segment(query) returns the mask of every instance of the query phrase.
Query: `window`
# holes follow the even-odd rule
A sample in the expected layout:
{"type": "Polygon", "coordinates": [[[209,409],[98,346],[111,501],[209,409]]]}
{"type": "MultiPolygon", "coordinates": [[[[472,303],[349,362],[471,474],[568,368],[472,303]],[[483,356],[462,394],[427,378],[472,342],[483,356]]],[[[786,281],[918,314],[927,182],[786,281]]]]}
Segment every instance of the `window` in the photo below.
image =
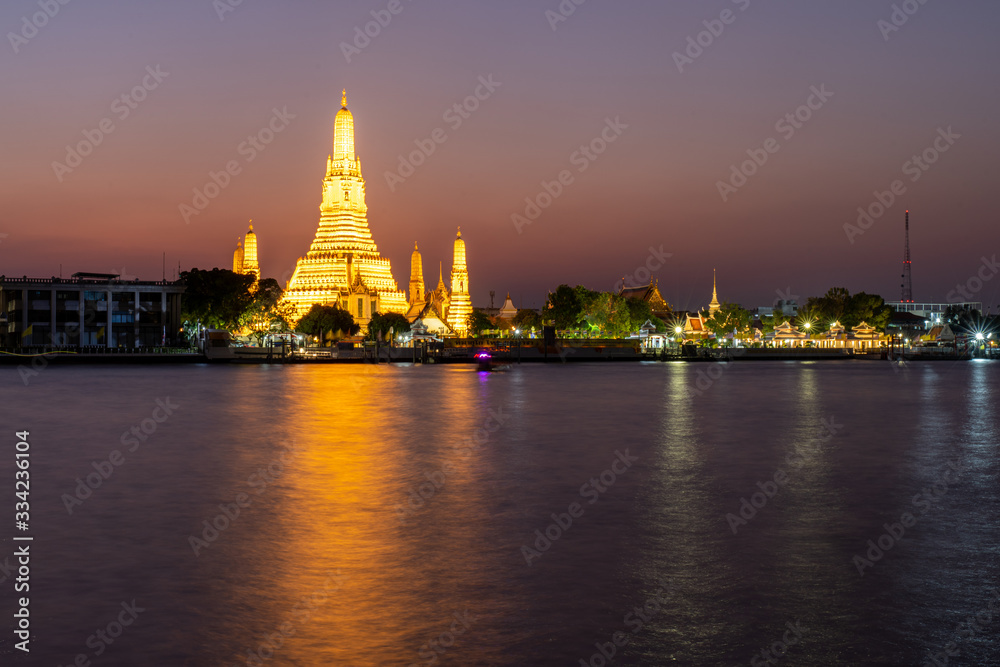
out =
{"type": "Polygon", "coordinates": [[[362,298],[358,298],[358,316],[361,318],[365,317],[364,316],[364,299],[362,298]]]}

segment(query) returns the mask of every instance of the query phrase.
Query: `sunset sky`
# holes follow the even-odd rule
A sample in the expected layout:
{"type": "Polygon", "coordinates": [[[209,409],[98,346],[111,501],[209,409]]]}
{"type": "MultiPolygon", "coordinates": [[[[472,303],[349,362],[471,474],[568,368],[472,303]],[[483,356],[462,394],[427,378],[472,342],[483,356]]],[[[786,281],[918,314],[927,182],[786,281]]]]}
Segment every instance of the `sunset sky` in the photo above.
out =
{"type": "MultiPolygon", "coordinates": [[[[0,8],[3,95],[0,99],[0,274],[41,277],[84,271],[120,272],[143,279],[160,279],[163,252],[169,278],[181,268],[230,267],[235,241],[253,218],[263,274],[284,284],[314,236],[334,116],[346,87],[367,187],[369,227],[405,291],[413,242],[420,242],[427,283],[436,284],[439,260],[447,278],[456,226],[467,242],[473,304],[484,307],[495,289],[498,307],[509,290],[517,306],[542,306],[546,292],[565,282],[608,291],[624,276],[643,277],[652,248],[670,255],[654,273],[667,300],[678,309],[705,307],[711,295],[712,268],[718,268],[719,300],[769,306],[780,292],[804,298],[838,285],[899,300],[904,210],[910,209],[915,300],[942,300],[1000,250],[995,197],[998,188],[1000,4],[988,1],[790,0],[574,1],[560,0],[479,2],[195,0],[176,2],[124,0],[7,0],[0,8]],[[188,223],[179,209],[232,160],[240,172],[188,223]],[[439,127],[447,138],[403,183],[385,177],[439,127]],[[532,223],[517,230],[512,219],[565,170],[572,179],[532,223]],[[897,180],[898,196],[862,234],[844,231],[897,180]],[[481,87],[480,77],[499,83],[460,124],[446,111],[481,87]],[[753,154],[768,159],[724,198],[718,185],[753,154]],[[240,146],[271,123],[276,109],[288,120],[261,151],[240,146]],[[353,43],[374,13],[392,19],[361,49],[353,43]],[[100,143],[68,171],[67,148],[89,139],[100,143]],[[602,136],[615,138],[593,161],[574,153],[602,136]],[[807,121],[775,125],[810,101],[807,121]],[[926,152],[937,160],[924,170],[908,161],[926,152]],[[120,100],[138,85],[143,101],[120,100]]],[[[997,311],[999,278],[974,296],[997,311]]]]}

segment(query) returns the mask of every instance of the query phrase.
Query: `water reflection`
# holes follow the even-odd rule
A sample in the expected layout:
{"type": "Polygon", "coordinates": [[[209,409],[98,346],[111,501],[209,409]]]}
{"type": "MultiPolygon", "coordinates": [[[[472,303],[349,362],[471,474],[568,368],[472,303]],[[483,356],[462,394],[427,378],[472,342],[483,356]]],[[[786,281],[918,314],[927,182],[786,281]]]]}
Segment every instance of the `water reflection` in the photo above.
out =
{"type": "MultiPolygon", "coordinates": [[[[780,637],[787,622],[801,621],[808,631],[788,653],[787,664],[913,663],[946,642],[963,615],[985,607],[985,585],[1000,576],[996,491],[998,364],[915,365],[900,375],[875,362],[525,366],[489,375],[458,366],[348,366],[162,369],[155,377],[120,368],[93,375],[55,370],[38,382],[65,411],[39,434],[50,457],[38,472],[42,488],[62,488],[93,460],[108,456],[108,444],[157,396],[176,396],[184,408],[71,520],[57,499],[39,509],[39,531],[46,536],[39,568],[51,596],[41,599],[39,619],[58,619],[60,636],[48,645],[54,664],[67,664],[104,612],[128,597],[148,601],[151,612],[114,647],[117,664],[383,665],[388,664],[579,664],[626,626],[626,615],[651,597],[665,577],[675,582],[667,605],[621,648],[615,661],[635,665],[743,664],[780,637]],[[886,556],[861,576],[851,560],[958,456],[968,470],[886,556]],[[188,541],[244,491],[252,502],[196,557],[188,541]],[[529,564],[521,551],[576,501],[585,511],[529,564]],[[590,505],[580,492],[626,449],[637,461],[590,505]],[[757,493],[755,513],[737,525],[726,519],[757,493]],[[76,438],[80,423],[99,435],[92,440],[76,438]],[[768,486],[780,468],[788,479],[775,490],[768,486]],[[124,413],[96,418],[113,404],[124,413]],[[831,438],[823,423],[842,425],[831,438]]],[[[28,423],[52,419],[34,395],[13,393],[4,404],[28,423]]],[[[962,646],[979,665],[1000,661],[997,647],[971,640],[962,646]]]]}

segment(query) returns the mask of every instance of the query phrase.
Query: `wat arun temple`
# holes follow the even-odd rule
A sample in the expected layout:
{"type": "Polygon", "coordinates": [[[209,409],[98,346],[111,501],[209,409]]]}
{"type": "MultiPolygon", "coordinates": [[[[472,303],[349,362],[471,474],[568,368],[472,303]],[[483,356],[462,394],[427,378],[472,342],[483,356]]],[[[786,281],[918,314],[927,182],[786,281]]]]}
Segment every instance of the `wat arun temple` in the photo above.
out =
{"type": "Polygon", "coordinates": [[[374,313],[401,313],[414,323],[417,319],[444,334],[464,335],[468,332],[466,320],[471,310],[464,241],[459,230],[455,242],[450,291],[446,288],[440,271],[437,288],[431,292],[424,291],[422,263],[419,251],[415,249],[411,261],[411,277],[408,294],[400,290],[392,274],[390,260],[380,256],[368,224],[364,182],[360,159],[355,153],[353,114],[348,110],[345,90],[335,119],[332,153],[328,156],[318,228],[307,254],[299,259],[284,294],[284,300],[295,308],[295,320],[301,319],[315,304],[337,306],[347,310],[364,329],[374,313]]]}

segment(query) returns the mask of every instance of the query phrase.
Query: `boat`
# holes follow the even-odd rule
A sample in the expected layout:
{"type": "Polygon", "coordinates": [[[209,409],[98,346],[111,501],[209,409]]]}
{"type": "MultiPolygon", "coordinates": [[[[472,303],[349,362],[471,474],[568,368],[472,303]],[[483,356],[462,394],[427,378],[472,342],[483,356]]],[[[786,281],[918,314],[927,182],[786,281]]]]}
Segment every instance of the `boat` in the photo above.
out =
{"type": "Polygon", "coordinates": [[[492,356],[490,352],[485,350],[481,350],[474,355],[477,366],[477,371],[484,372],[495,372],[509,370],[510,363],[498,363],[496,359],[492,356]]]}

